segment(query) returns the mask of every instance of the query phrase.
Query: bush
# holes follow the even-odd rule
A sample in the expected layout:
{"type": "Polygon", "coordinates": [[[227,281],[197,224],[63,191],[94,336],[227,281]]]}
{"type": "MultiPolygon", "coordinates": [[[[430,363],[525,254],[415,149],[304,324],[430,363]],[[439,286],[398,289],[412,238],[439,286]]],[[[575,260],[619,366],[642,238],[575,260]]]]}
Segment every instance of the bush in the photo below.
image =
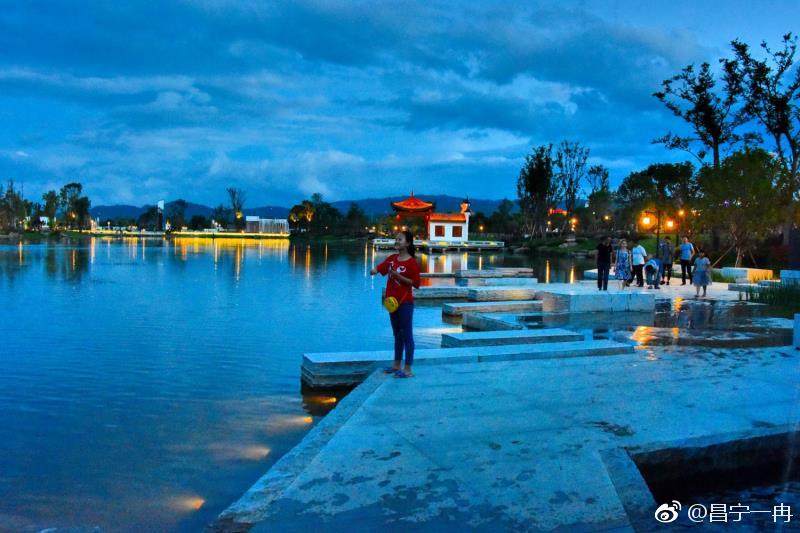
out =
{"type": "Polygon", "coordinates": [[[776,307],[791,313],[796,313],[800,312],[800,284],[793,284],[787,285],[777,284],[772,286],[753,288],[748,289],[749,300],[762,303],[776,307]]]}

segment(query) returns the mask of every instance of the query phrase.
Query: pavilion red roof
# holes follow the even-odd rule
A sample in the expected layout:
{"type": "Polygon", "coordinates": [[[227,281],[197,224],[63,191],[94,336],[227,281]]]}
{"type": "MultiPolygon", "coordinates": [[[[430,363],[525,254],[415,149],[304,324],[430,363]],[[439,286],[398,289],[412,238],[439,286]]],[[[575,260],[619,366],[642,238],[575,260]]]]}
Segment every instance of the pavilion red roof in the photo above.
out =
{"type": "Polygon", "coordinates": [[[435,207],[433,203],[426,202],[415,197],[414,198],[413,192],[410,197],[398,202],[392,202],[391,206],[395,211],[410,212],[423,212],[431,210],[435,207]]]}
{"type": "Polygon", "coordinates": [[[466,218],[463,213],[459,214],[452,214],[434,213],[429,216],[429,221],[436,222],[465,222],[466,218]]]}

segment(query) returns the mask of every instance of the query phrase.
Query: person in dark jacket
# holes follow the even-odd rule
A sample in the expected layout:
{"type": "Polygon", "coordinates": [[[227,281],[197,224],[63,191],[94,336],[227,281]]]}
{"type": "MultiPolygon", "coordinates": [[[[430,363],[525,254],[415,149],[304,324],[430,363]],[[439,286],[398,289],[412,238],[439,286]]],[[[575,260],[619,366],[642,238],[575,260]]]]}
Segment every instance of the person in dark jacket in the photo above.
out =
{"type": "Polygon", "coordinates": [[[611,238],[606,236],[597,247],[597,284],[598,290],[607,291],[608,282],[611,265],[611,257],[612,253],[611,238]]]}

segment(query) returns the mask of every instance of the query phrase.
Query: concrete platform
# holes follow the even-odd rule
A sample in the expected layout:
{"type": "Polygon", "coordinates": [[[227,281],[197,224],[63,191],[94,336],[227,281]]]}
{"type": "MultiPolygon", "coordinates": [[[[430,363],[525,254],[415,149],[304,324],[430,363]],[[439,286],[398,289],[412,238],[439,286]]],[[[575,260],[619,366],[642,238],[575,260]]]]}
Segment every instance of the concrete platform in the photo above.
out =
{"type": "Polygon", "coordinates": [[[542,302],[534,300],[513,300],[512,301],[468,302],[447,303],[442,306],[442,311],[444,315],[453,316],[460,316],[466,313],[481,312],[481,313],[504,312],[517,312],[538,311],[542,309],[542,302]]]}
{"type": "Polygon", "coordinates": [[[530,286],[538,284],[538,279],[531,277],[519,277],[517,278],[487,278],[482,280],[484,286],[506,286],[510,287],[515,286],[530,286]]]}
{"type": "Polygon", "coordinates": [[[645,292],[633,290],[620,290],[598,291],[597,288],[581,284],[551,284],[542,286],[537,292],[536,298],[542,301],[543,305],[542,310],[546,312],[563,313],[635,311],[653,311],[655,307],[655,291],[645,292]]]}
{"type": "MultiPolygon", "coordinates": [[[[571,357],[589,355],[605,355],[631,352],[634,347],[630,344],[601,340],[591,341],[557,342],[529,344],[511,344],[474,347],[418,349],[415,353],[414,367],[444,364],[498,361],[517,359],[531,359],[547,357],[571,357]]],[[[375,370],[391,365],[394,355],[391,350],[378,350],[374,351],[314,353],[304,355],[301,370],[302,380],[311,388],[344,387],[356,385],[362,382],[375,370]]]]}
{"type": "Polygon", "coordinates": [[[800,270],[780,270],[780,277],[781,283],[785,285],[796,284],[800,284],[800,270]]]}
{"type": "Polygon", "coordinates": [[[555,328],[531,329],[501,331],[487,331],[448,333],[442,335],[442,347],[486,346],[512,344],[529,344],[553,342],[570,342],[584,340],[584,336],[573,331],[555,328]]]}
{"type": "MultiPolygon", "coordinates": [[[[604,358],[602,366],[593,358],[581,358],[433,366],[420,369],[415,378],[403,381],[375,374],[357,404],[341,402],[271,475],[269,471],[224,517],[227,525],[258,522],[253,532],[348,531],[356,524],[361,531],[633,531],[626,511],[604,460],[605,450],[640,449],[660,443],[700,437],[752,431],[800,422],[800,391],[797,387],[800,353],[791,349],[708,350],[681,347],[640,350],[632,354],[604,358]]],[[[641,510],[652,518],[655,508],[641,510]]]]}
{"type": "Polygon", "coordinates": [[[525,277],[532,277],[532,271],[529,269],[524,270],[518,269],[493,269],[479,270],[463,269],[455,272],[453,277],[460,278],[502,278],[525,277]]]}
{"type": "Polygon", "coordinates": [[[536,287],[502,287],[467,287],[467,299],[471,301],[496,301],[519,300],[532,300],[536,299],[537,293],[536,287]]]}
{"type": "Polygon", "coordinates": [[[720,269],[722,275],[727,277],[736,279],[737,282],[757,282],[763,280],[768,280],[773,278],[773,274],[772,270],[766,269],[749,268],[729,267],[724,267],[720,269]]]}
{"type": "Polygon", "coordinates": [[[518,330],[525,329],[524,325],[514,320],[516,315],[496,314],[498,315],[479,313],[467,313],[462,316],[462,328],[467,331],[490,331],[513,330],[518,330]]]}
{"type": "Polygon", "coordinates": [[[800,350],[800,314],[794,314],[794,325],[793,344],[796,349],[800,350]]]}
{"type": "Polygon", "coordinates": [[[501,272],[507,274],[526,275],[533,276],[533,269],[528,267],[496,267],[492,266],[487,270],[501,272]]]}
{"type": "Polygon", "coordinates": [[[427,286],[412,290],[415,299],[467,299],[469,287],[451,286],[427,286]]]}

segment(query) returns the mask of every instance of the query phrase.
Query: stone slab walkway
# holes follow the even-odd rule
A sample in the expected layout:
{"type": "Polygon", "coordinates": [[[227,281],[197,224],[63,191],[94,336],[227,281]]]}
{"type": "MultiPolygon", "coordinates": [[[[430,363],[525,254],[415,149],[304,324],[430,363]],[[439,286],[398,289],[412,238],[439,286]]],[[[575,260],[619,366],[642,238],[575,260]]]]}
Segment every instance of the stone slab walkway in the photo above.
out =
{"type": "MultiPolygon", "coordinates": [[[[259,502],[259,510],[242,515],[258,523],[254,531],[464,531],[630,531],[630,525],[599,451],[800,422],[800,352],[790,347],[758,349],[706,349],[671,347],[639,349],[634,354],[595,358],[581,358],[433,366],[420,369],[415,379],[400,380],[374,375],[361,387],[368,387],[359,404],[337,414],[338,406],[298,448],[304,462],[280,480],[280,491],[262,490],[249,500],[259,502]],[[337,423],[336,431],[325,427],[337,423]]],[[[228,514],[228,523],[235,523],[235,515],[228,514]]]]}

